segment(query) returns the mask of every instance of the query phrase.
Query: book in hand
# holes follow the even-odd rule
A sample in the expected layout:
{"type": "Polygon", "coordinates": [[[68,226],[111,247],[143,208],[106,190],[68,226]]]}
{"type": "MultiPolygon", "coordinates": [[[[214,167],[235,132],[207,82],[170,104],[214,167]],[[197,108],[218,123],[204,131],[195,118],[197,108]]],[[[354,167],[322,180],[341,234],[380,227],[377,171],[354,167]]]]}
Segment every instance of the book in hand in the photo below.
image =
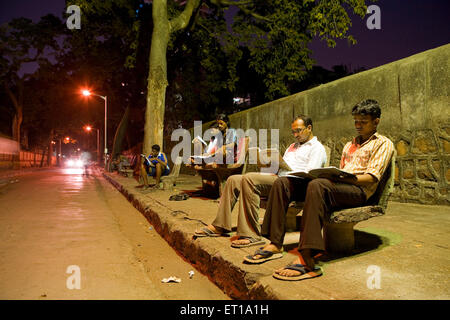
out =
{"type": "Polygon", "coordinates": [[[272,159],[273,160],[278,161],[278,163],[285,163],[278,149],[274,148],[262,149],[258,147],[251,147],[247,150],[249,150],[249,155],[252,150],[256,150],[258,153],[258,158],[260,163],[263,164],[270,164],[272,159]]]}
{"type": "Polygon", "coordinates": [[[145,159],[144,162],[145,164],[149,166],[150,165],[151,165],[149,160],[148,159],[144,154],[140,154],[141,157],[145,159]]]}
{"type": "Polygon", "coordinates": [[[197,159],[208,159],[214,157],[211,155],[194,155],[189,157],[193,158],[194,160],[197,159]]]}
{"type": "Polygon", "coordinates": [[[210,163],[214,161],[215,159],[213,155],[209,155],[208,154],[204,155],[194,155],[189,157],[193,160],[195,164],[200,164],[204,162],[205,163],[210,163]]]}
{"type": "Polygon", "coordinates": [[[353,174],[332,166],[328,167],[313,169],[308,172],[295,171],[291,171],[285,172],[284,176],[304,178],[310,179],[321,178],[326,178],[336,180],[348,178],[356,179],[356,175],[353,174]]]}
{"type": "Polygon", "coordinates": [[[201,142],[204,146],[207,146],[207,144],[200,136],[196,136],[192,141],[192,143],[196,142],[197,141],[201,142]]]}

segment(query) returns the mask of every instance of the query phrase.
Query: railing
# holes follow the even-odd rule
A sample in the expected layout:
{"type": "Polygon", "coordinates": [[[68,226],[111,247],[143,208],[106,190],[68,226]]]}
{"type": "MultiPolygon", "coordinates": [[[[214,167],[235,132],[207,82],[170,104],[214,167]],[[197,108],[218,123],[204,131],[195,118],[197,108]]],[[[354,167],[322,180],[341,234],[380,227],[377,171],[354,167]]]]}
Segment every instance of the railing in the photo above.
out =
{"type": "MultiPolygon", "coordinates": [[[[44,167],[48,165],[48,155],[45,151],[41,150],[36,150],[34,151],[20,151],[18,156],[17,154],[1,153],[3,151],[0,151],[0,169],[12,169],[34,167],[44,167]]],[[[51,156],[51,165],[57,165],[57,160],[55,156],[51,156]]]]}

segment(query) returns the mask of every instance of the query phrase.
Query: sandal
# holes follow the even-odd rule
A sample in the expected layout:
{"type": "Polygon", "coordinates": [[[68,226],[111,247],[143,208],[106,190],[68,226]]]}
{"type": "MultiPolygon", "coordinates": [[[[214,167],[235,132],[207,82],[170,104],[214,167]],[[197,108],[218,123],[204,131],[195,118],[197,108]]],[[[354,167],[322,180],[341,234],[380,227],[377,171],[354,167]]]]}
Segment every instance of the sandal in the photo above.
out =
{"type": "Polygon", "coordinates": [[[283,257],[283,253],[281,252],[275,253],[270,251],[264,250],[263,251],[263,247],[259,248],[261,249],[256,250],[254,254],[245,257],[244,260],[245,261],[252,264],[259,264],[268,261],[281,258],[283,257]],[[255,259],[254,257],[257,255],[261,256],[261,258],[255,259]]]}
{"type": "Polygon", "coordinates": [[[273,273],[273,277],[280,280],[291,281],[297,281],[307,279],[309,279],[321,276],[323,273],[321,268],[319,267],[315,267],[313,271],[311,271],[306,267],[302,264],[292,264],[287,266],[283,269],[294,270],[300,272],[300,275],[288,276],[283,276],[276,272],[273,273]]]}
{"type": "Polygon", "coordinates": [[[217,233],[211,230],[207,227],[204,227],[197,231],[195,231],[194,235],[197,237],[213,237],[228,236],[228,234],[226,233],[217,233]]]}
{"type": "Polygon", "coordinates": [[[185,193],[182,193],[178,194],[170,196],[169,200],[172,201],[178,201],[187,200],[189,197],[189,195],[185,193]]]}
{"type": "Polygon", "coordinates": [[[250,243],[240,244],[231,242],[231,247],[236,248],[241,248],[253,246],[258,245],[264,245],[267,243],[263,240],[258,240],[251,237],[240,237],[236,240],[248,240],[249,242],[250,243]]]}

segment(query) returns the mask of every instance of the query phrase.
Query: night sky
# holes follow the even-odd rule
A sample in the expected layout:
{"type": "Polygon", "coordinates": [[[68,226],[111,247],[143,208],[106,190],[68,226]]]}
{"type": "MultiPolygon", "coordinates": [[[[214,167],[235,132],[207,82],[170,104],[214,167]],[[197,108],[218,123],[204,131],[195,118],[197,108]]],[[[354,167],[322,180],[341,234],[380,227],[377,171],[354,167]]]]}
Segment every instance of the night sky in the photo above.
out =
{"type": "MultiPolygon", "coordinates": [[[[328,69],[337,64],[344,64],[352,70],[363,66],[368,69],[394,61],[427,50],[450,43],[450,0],[380,0],[374,3],[381,8],[381,30],[369,30],[366,25],[367,16],[363,19],[357,16],[352,16],[353,25],[351,32],[359,43],[353,46],[348,45],[346,41],[339,41],[336,48],[328,48],[325,42],[316,40],[310,45],[317,64],[328,69]]],[[[20,0],[12,1],[0,0],[0,24],[8,21],[13,18],[23,16],[37,21],[42,16],[48,13],[53,13],[61,18],[65,8],[65,0],[20,0]]]]}

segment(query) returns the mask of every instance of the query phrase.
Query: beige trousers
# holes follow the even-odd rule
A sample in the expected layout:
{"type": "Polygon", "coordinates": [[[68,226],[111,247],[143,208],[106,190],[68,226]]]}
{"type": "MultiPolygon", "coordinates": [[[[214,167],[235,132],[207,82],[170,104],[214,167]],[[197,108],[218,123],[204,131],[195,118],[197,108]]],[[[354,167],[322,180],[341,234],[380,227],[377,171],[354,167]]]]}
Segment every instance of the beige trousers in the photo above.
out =
{"type": "Polygon", "coordinates": [[[244,175],[232,175],[227,180],[219,202],[219,208],[215,219],[211,225],[222,228],[228,231],[232,231],[232,210],[239,199],[239,204],[237,230],[237,235],[243,237],[251,237],[258,240],[261,239],[261,228],[259,221],[260,196],[268,196],[271,188],[278,176],[273,174],[263,174],[255,172],[251,172],[244,175]]]}

